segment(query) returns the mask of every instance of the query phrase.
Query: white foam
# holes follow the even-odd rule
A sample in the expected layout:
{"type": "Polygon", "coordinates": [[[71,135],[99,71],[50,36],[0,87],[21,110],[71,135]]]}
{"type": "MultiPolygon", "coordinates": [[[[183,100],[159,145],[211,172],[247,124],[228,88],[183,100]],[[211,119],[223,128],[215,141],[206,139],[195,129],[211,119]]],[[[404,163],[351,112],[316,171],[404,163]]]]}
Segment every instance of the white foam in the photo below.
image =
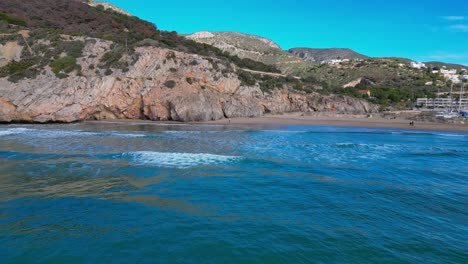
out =
{"type": "Polygon", "coordinates": [[[100,134],[100,133],[81,131],[76,131],[56,130],[36,130],[34,134],[35,137],[44,138],[51,138],[72,137],[93,136],[101,135],[100,134]]]}
{"type": "Polygon", "coordinates": [[[465,137],[468,135],[456,134],[451,134],[441,133],[437,133],[434,135],[445,137],[465,137]]]}
{"type": "Polygon", "coordinates": [[[34,129],[20,128],[11,128],[6,130],[0,131],[0,136],[5,136],[19,134],[35,131],[34,129]]]}
{"type": "Polygon", "coordinates": [[[130,155],[135,163],[158,166],[159,167],[167,167],[186,168],[195,166],[206,165],[212,165],[235,161],[241,159],[241,157],[235,156],[229,156],[219,155],[200,153],[169,153],[146,151],[135,152],[127,153],[127,155],[130,155]]]}
{"type": "Polygon", "coordinates": [[[147,136],[144,134],[140,134],[124,133],[111,133],[110,135],[113,137],[130,138],[139,138],[147,136]]]}
{"type": "Polygon", "coordinates": [[[246,130],[169,130],[165,131],[162,131],[162,133],[173,134],[196,134],[219,133],[223,133],[242,132],[246,132],[246,130]]]}
{"type": "Polygon", "coordinates": [[[112,132],[108,133],[98,132],[92,132],[76,130],[46,130],[38,129],[16,128],[12,128],[6,130],[0,131],[0,136],[4,136],[20,134],[27,134],[33,137],[42,138],[52,138],[75,137],[98,136],[105,136],[127,138],[138,138],[147,136],[143,134],[112,132]]]}
{"type": "Polygon", "coordinates": [[[339,143],[333,144],[334,146],[339,147],[360,147],[371,146],[368,144],[352,143],[344,142],[346,143],[339,143]]]}
{"type": "Polygon", "coordinates": [[[6,136],[14,134],[13,132],[9,131],[0,131],[0,136],[6,136]]]}
{"type": "Polygon", "coordinates": [[[307,131],[293,130],[251,130],[254,131],[264,132],[271,133],[307,133],[307,131]]]}

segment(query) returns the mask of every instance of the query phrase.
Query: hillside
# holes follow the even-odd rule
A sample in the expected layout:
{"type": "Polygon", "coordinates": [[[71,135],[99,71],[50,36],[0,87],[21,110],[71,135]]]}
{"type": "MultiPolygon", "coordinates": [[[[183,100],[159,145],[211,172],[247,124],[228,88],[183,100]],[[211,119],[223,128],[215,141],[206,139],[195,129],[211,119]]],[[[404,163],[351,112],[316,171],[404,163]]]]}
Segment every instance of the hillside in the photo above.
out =
{"type": "Polygon", "coordinates": [[[118,118],[187,121],[203,121],[231,117],[246,117],[259,116],[266,113],[330,111],[341,113],[360,113],[375,112],[378,107],[362,100],[340,95],[323,95],[316,93],[311,82],[279,74],[276,67],[230,54],[210,45],[198,43],[180,36],[174,32],[160,31],[151,23],[106,8],[90,6],[87,1],[69,0],[33,0],[29,1],[1,0],[0,8],[0,122],[70,122],[92,119],[113,119],[118,118]]]}
{"type": "Polygon", "coordinates": [[[348,60],[365,59],[370,58],[366,56],[358,53],[350,49],[332,48],[325,49],[303,48],[293,48],[288,51],[297,56],[306,60],[314,62],[318,62],[336,60],[343,60],[347,59],[348,60]]]}
{"type": "Polygon", "coordinates": [[[391,106],[399,108],[409,107],[419,97],[434,97],[438,90],[443,91],[449,89],[451,82],[451,77],[447,77],[440,73],[433,73],[434,67],[461,68],[455,65],[437,63],[425,65],[428,67],[420,69],[413,67],[413,61],[403,58],[390,57],[386,58],[371,58],[348,49],[327,49],[297,48],[286,51],[280,49],[278,45],[271,41],[260,37],[237,33],[225,32],[199,32],[185,37],[196,41],[212,45],[232,55],[261,61],[266,64],[273,65],[287,75],[299,76],[306,85],[307,89],[317,91],[323,94],[342,94],[366,99],[384,106],[391,106]],[[372,97],[362,96],[358,90],[371,90],[372,97]]]}
{"type": "Polygon", "coordinates": [[[281,64],[300,61],[296,56],[292,55],[287,52],[282,50],[279,45],[271,40],[262,37],[234,32],[213,32],[203,31],[185,36],[185,37],[194,41],[211,45],[231,54],[242,58],[246,58],[265,63],[265,64],[274,65],[281,69],[281,64]]]}
{"type": "Polygon", "coordinates": [[[426,62],[424,63],[430,67],[445,67],[451,69],[458,69],[456,70],[464,69],[468,69],[468,66],[466,65],[456,64],[440,62],[434,61],[430,61],[432,62],[426,62]]]}

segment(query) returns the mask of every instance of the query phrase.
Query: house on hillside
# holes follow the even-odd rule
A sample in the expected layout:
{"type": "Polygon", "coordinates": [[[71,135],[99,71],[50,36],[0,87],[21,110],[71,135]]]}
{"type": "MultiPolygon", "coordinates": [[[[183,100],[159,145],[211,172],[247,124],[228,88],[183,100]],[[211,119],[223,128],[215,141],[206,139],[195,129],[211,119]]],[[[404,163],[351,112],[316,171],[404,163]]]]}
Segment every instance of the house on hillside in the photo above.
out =
{"type": "Polygon", "coordinates": [[[421,69],[426,68],[426,65],[425,64],[420,62],[416,62],[412,61],[411,63],[410,61],[410,67],[416,69],[421,69]]]}

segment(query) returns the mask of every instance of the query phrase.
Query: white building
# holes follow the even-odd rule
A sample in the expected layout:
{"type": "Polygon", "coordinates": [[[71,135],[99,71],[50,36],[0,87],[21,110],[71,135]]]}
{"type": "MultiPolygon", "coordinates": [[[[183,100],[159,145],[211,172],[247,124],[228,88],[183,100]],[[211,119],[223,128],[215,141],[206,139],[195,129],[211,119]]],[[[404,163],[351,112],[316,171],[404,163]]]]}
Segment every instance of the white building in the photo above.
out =
{"type": "Polygon", "coordinates": [[[441,73],[445,75],[447,74],[448,75],[454,75],[458,72],[457,71],[456,69],[449,70],[444,69],[440,70],[440,74],[441,73]]]}
{"type": "Polygon", "coordinates": [[[425,64],[420,62],[416,62],[412,61],[411,63],[410,61],[410,66],[411,68],[420,69],[426,68],[426,65],[425,64]]]}
{"type": "Polygon", "coordinates": [[[451,107],[454,109],[461,106],[462,109],[468,107],[468,98],[463,98],[461,101],[449,98],[438,98],[434,99],[430,98],[418,98],[416,104],[419,107],[435,109],[436,108],[447,109],[451,107]]]}
{"type": "Polygon", "coordinates": [[[464,76],[460,75],[457,74],[457,70],[455,69],[448,70],[444,68],[439,71],[435,70],[431,72],[434,74],[435,74],[439,73],[443,75],[445,79],[452,82],[456,84],[461,83],[461,79],[465,78],[464,76]]]}
{"type": "Polygon", "coordinates": [[[333,59],[331,60],[321,61],[322,64],[326,64],[335,65],[342,63],[346,63],[350,62],[350,59],[333,59]]]}

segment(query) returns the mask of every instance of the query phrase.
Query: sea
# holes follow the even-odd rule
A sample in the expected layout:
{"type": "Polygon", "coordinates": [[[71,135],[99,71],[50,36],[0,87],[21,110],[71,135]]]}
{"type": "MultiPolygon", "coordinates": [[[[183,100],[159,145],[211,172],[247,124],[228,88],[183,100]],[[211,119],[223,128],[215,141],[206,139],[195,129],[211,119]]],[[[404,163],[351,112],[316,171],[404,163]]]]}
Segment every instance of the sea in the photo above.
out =
{"type": "Polygon", "coordinates": [[[468,263],[468,133],[320,126],[264,126],[107,123],[91,123],[22,125],[0,125],[0,263],[364,263],[468,263]]]}

